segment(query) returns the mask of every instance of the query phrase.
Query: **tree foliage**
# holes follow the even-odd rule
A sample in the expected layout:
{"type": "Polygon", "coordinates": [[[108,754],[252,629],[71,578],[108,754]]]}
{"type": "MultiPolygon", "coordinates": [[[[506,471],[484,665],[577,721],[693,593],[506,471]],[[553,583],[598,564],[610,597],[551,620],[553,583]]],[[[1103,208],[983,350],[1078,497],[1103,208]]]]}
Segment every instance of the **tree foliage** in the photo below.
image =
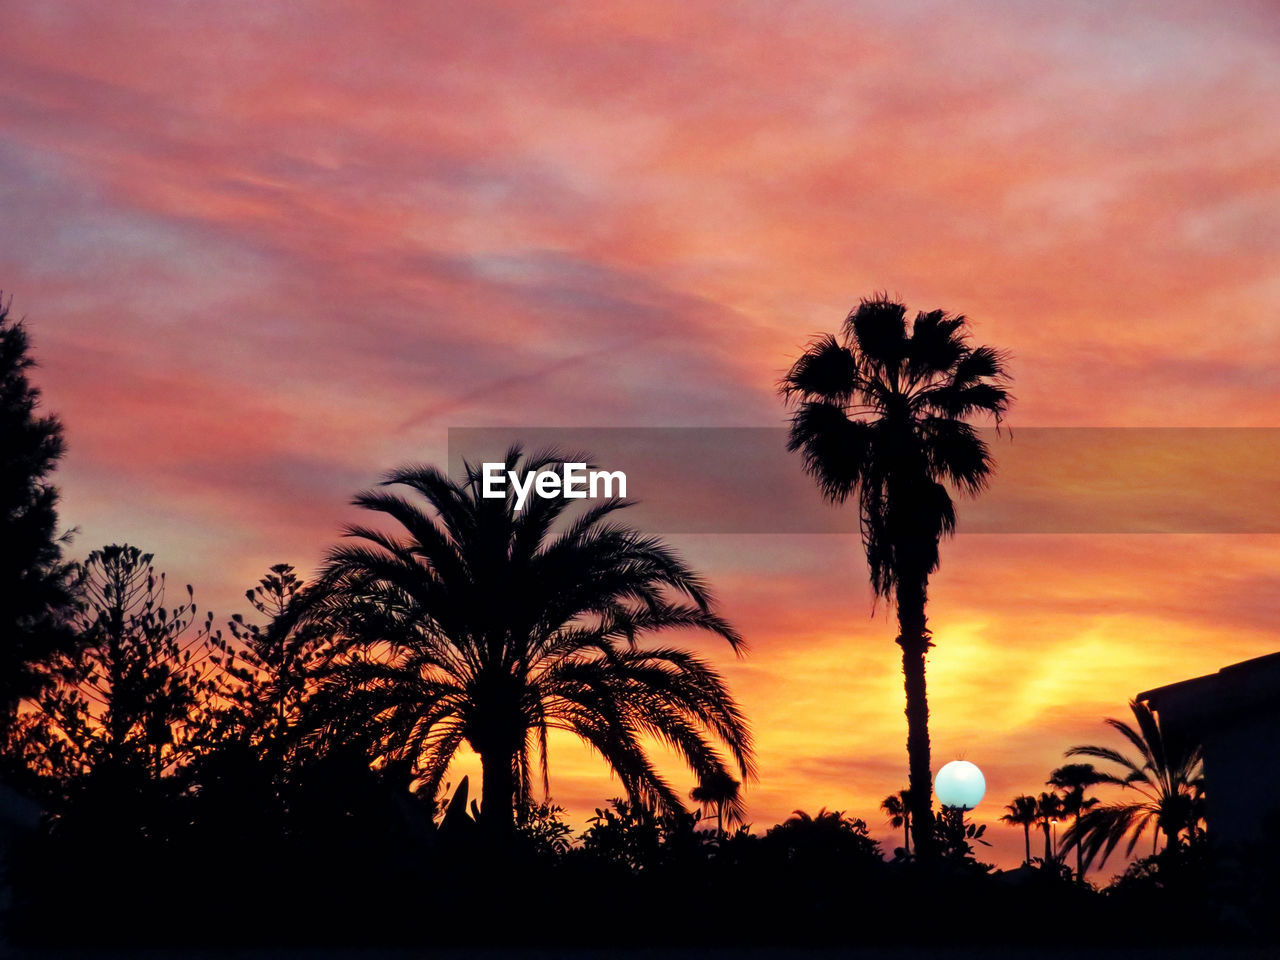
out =
{"type": "MultiPolygon", "coordinates": [[[[326,736],[363,737],[379,763],[402,771],[430,796],[436,793],[457,750],[465,742],[482,758],[482,812],[496,831],[510,830],[517,804],[530,802],[536,778],[548,793],[547,736],[551,729],[569,730],[589,745],[617,773],[634,805],[668,815],[684,811],[680,797],[645,752],[648,737],[670,746],[700,778],[728,775],[729,764],[745,779],[755,772],[747,721],[718,673],[706,660],[684,649],[641,644],[651,634],[681,629],[708,631],[741,648],[738,633],[716,613],[706,584],[664,544],[614,519],[629,503],[614,498],[569,517],[565,498],[537,498],[518,512],[511,492],[505,499],[482,497],[480,472],[471,466],[458,481],[429,466],[412,466],[388,474],[383,487],[407,487],[409,496],[383,489],[360,493],[354,503],[399,524],[401,535],[368,524],[349,527],[349,542],[332,549],[308,616],[331,636],[339,651],[324,672],[317,696],[327,717],[326,736]]],[[[504,467],[522,476],[562,465],[564,458],[552,452],[529,457],[513,447],[504,467]]]]}
{"type": "Polygon", "coordinates": [[[40,698],[40,709],[48,724],[48,772],[64,779],[107,769],[117,776],[130,772],[155,779],[186,758],[208,694],[213,691],[212,669],[203,656],[210,621],[191,629],[197,618],[192,587],[186,586],[186,601],[171,609],[165,606],[165,574],[154,571],[152,556],[128,545],[110,545],[91,553],[84,566],[83,593],[85,607],[77,622],[78,645],[75,650],[58,656],[49,672],[58,682],[40,698]]]}
{"type": "Polygon", "coordinates": [[[931,856],[934,838],[931,807],[932,783],[924,657],[932,642],[926,616],[928,579],[939,565],[939,540],[955,531],[956,512],[948,486],[965,494],[977,494],[986,486],[994,465],[987,445],[969,420],[987,416],[999,425],[1011,402],[1005,356],[999,349],[971,344],[967,319],[938,310],[918,313],[908,326],[906,306],[883,295],[861,301],[837,333],[816,337],[780,382],[780,393],[793,406],[788,449],[800,452],[805,469],[827,499],[837,504],[855,498],[873,593],[896,603],[907,706],[910,804],[917,855],[931,856]]]}
{"type": "Polygon", "coordinates": [[[0,296],[0,747],[10,747],[20,702],[39,693],[48,680],[42,666],[73,643],[69,620],[74,611],[75,566],[61,552],[69,536],[60,533],[57,509],[59,494],[49,477],[64,452],[63,428],[57,417],[41,413],[41,391],[31,383],[30,372],[35,365],[25,324],[10,317],[8,305],[0,296]]]}
{"type": "Polygon", "coordinates": [[[1081,850],[1087,862],[1104,863],[1127,836],[1126,856],[1130,855],[1149,827],[1155,844],[1158,834],[1164,834],[1166,845],[1174,848],[1183,837],[1195,838],[1204,817],[1204,786],[1203,753],[1200,744],[1165,730],[1148,704],[1133,700],[1130,705],[1134,723],[1110,717],[1104,722],[1137,751],[1136,758],[1106,745],[1081,745],[1070,748],[1068,755],[1094,758],[1116,764],[1118,772],[1099,772],[1099,781],[1123,787],[1125,798],[1119,801],[1102,805],[1083,813],[1064,840],[1081,850]]]}

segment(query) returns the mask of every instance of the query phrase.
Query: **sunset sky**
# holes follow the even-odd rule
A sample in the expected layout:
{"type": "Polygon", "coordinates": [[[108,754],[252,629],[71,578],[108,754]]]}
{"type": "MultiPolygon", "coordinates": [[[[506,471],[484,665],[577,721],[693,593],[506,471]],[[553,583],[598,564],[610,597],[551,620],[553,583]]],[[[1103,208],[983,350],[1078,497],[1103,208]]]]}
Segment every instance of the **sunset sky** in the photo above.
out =
{"type": "MultiPolygon", "coordinates": [[[[311,572],[352,512],[347,498],[404,460],[445,461],[447,428],[462,426],[780,426],[775,383],[812,333],[834,329],[859,298],[879,290],[972,317],[977,338],[1012,351],[1014,426],[1280,426],[1280,23],[1274,3],[713,3],[453,4],[77,3],[7,0],[0,15],[0,286],[30,323],[48,407],[65,421],[69,451],[57,476],[76,554],[123,539],[145,548],[221,620],[247,607],[240,595],[279,560],[311,572]]],[[[928,663],[935,763],[963,756],[986,770],[990,791],[975,819],[992,821],[1012,795],[1036,792],[1069,745],[1108,738],[1101,723],[1137,692],[1280,648],[1280,535],[962,535],[946,545],[929,606],[937,646],[928,663]]],[[[850,535],[684,535],[671,540],[709,579],[752,649],[746,659],[694,637],[727,673],[755,726],[762,777],[746,792],[752,821],[761,829],[799,808],[849,810],[888,838],[878,801],[906,784],[904,699],[892,621],[873,611],[858,541],[850,535]]],[[[557,741],[552,754],[552,793],[578,817],[621,789],[583,749],[557,741]]],[[[1021,831],[993,825],[991,858],[1008,865],[1021,858],[1021,831]]]]}

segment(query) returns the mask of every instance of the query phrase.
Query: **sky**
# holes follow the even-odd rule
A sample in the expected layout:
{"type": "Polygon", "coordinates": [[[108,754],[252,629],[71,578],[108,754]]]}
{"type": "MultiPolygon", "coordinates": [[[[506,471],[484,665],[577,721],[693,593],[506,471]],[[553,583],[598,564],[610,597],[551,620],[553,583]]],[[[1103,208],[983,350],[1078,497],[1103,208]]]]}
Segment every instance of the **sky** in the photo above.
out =
{"type": "MultiPolygon", "coordinates": [[[[1271,427],[1280,423],[1280,55],[1280,22],[1271,3],[897,2],[458,4],[78,3],[8,0],[0,11],[0,287],[31,324],[47,406],[65,422],[69,450],[57,476],[78,554],[124,539],[141,546],[221,620],[246,607],[241,594],[276,561],[312,571],[353,513],[348,497],[403,461],[445,462],[449,427],[780,426],[784,416],[774,384],[812,334],[834,329],[860,298],[884,290],[921,309],[943,308],[970,316],[977,340],[1010,350],[1018,427],[1271,427]]],[[[988,858],[1008,866],[1021,858],[1021,831],[993,823],[1008,798],[1036,792],[1070,745],[1101,740],[1134,693],[1277,649],[1280,538],[1273,534],[963,534],[966,506],[931,587],[929,682],[935,764],[963,756],[986,770],[990,792],[973,818],[990,824],[988,858]]],[[[725,673],[754,723],[761,774],[745,795],[756,828],[823,806],[861,816],[892,845],[878,802],[906,784],[904,701],[892,621],[873,609],[858,541],[852,535],[696,534],[669,538],[707,577],[751,647],[747,657],[689,636],[725,673]]],[[[552,793],[578,819],[621,789],[581,747],[558,740],[552,747],[552,793]]]]}

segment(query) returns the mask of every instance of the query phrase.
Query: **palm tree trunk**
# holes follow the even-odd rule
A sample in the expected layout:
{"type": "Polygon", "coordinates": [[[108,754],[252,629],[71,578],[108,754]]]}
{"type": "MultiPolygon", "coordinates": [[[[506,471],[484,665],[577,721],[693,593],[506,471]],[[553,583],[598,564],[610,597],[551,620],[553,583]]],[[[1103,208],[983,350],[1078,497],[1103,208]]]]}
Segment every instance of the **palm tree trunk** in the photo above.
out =
{"type": "Polygon", "coordinates": [[[1042,825],[1044,836],[1044,863],[1046,867],[1053,861],[1050,838],[1050,823],[1046,820],[1042,825]]]}
{"type": "Polygon", "coordinates": [[[908,736],[907,745],[909,764],[909,803],[913,835],[917,856],[924,859],[931,859],[934,851],[931,803],[932,786],[930,746],[925,668],[925,654],[931,645],[926,625],[925,606],[926,598],[925,577],[900,576],[897,591],[897,602],[900,633],[897,641],[902,650],[908,736]]]}
{"type": "Polygon", "coordinates": [[[1024,823],[1025,859],[1025,863],[1030,864],[1031,857],[1030,852],[1030,823],[1024,823]]]}
{"type": "Polygon", "coordinates": [[[1077,882],[1084,883],[1084,873],[1081,838],[1079,835],[1079,824],[1080,814],[1077,813],[1073,821],[1073,827],[1076,834],[1076,841],[1075,845],[1076,855],[1076,876],[1077,882]]]}
{"type": "Polygon", "coordinates": [[[911,850],[910,831],[911,819],[909,814],[904,814],[903,820],[904,836],[904,849],[907,856],[910,856],[911,850]]]}
{"type": "Polygon", "coordinates": [[[482,792],[480,816],[487,829],[494,835],[503,836],[511,833],[514,828],[514,798],[515,794],[514,755],[500,751],[481,752],[482,780],[482,792]]]}

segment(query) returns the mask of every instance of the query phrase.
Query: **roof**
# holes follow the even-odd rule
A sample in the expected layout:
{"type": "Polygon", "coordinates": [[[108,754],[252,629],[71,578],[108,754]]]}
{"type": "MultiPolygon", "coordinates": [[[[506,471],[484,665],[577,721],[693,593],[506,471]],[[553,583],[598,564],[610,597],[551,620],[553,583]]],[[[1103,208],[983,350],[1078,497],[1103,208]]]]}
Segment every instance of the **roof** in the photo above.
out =
{"type": "Polygon", "coordinates": [[[1135,699],[1147,702],[1160,714],[1162,725],[1168,722],[1180,726],[1193,725],[1197,727],[1227,723],[1260,713],[1280,714],[1280,651],[1224,667],[1216,673],[1182,681],[1140,693],[1135,699]]]}

